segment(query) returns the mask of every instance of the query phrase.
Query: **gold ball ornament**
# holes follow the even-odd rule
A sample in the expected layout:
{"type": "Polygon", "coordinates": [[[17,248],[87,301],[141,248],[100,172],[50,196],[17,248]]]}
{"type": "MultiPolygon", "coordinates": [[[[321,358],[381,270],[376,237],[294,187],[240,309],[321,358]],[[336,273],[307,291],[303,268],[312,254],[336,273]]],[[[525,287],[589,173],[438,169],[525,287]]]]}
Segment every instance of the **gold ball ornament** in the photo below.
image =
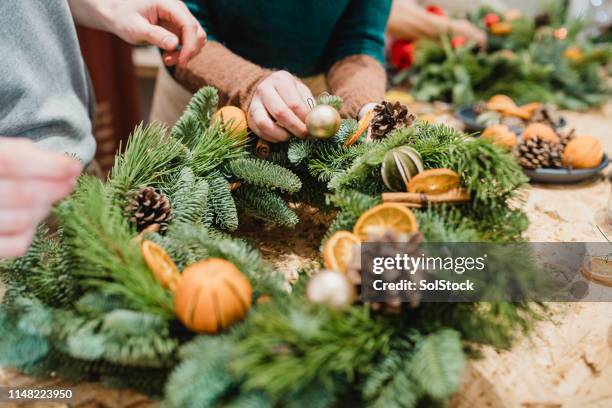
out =
{"type": "Polygon", "coordinates": [[[306,289],[306,293],[309,300],[313,303],[326,305],[335,309],[343,309],[351,305],[354,301],[356,296],[354,287],[343,273],[337,271],[327,270],[323,270],[311,278],[306,289]]]}
{"type": "Polygon", "coordinates": [[[184,270],[176,287],[174,301],[175,313],[181,322],[192,331],[209,333],[213,334],[244,318],[251,306],[252,296],[252,288],[249,281],[234,264],[226,260],[218,258],[211,258],[195,263],[184,270]]]}
{"type": "Polygon", "coordinates": [[[306,124],[309,134],[316,139],[320,140],[324,140],[332,138],[335,135],[339,128],[341,123],[341,117],[337,110],[331,106],[322,104],[314,107],[308,114],[306,118],[306,124]]]}
{"type": "Polygon", "coordinates": [[[563,165],[566,167],[571,167],[577,169],[592,168],[597,166],[600,164],[603,157],[603,149],[601,143],[593,137],[587,136],[580,136],[569,142],[564,151],[563,158],[563,165]]]}

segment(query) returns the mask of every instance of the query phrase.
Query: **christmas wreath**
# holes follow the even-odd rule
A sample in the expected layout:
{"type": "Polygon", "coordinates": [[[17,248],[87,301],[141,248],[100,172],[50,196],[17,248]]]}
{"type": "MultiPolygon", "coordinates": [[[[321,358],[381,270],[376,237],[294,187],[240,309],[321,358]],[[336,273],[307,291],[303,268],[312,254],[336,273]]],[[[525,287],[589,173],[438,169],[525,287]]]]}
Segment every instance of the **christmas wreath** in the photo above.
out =
{"type": "MultiPolygon", "coordinates": [[[[477,357],[479,344],[507,348],[517,334],[528,328],[536,309],[526,303],[463,303],[365,304],[353,301],[355,268],[349,245],[364,240],[419,242],[507,242],[519,240],[527,225],[517,192],[526,181],[514,159],[504,150],[484,140],[472,140],[450,128],[419,123],[400,105],[383,103],[362,121],[344,119],[330,139],[295,140],[266,149],[247,138],[245,118],[233,108],[222,108],[217,115],[217,91],[205,87],[194,96],[180,120],[169,132],[157,123],[136,128],[106,183],[84,175],[74,194],[56,208],[57,231],[42,227],[25,257],[3,263],[1,274],[6,290],[0,311],[0,358],[3,364],[35,376],[59,375],[77,380],[98,379],[112,386],[133,387],[166,399],[169,406],[359,406],[411,407],[423,402],[445,402],[459,387],[467,357],[477,357]],[[319,272],[319,264],[304,267],[297,282],[289,289],[282,273],[263,262],[259,250],[228,234],[238,227],[239,214],[244,211],[271,223],[291,228],[298,218],[286,201],[310,204],[337,214],[322,244],[324,265],[334,270],[319,272]],[[410,194],[424,195],[423,190],[439,194],[427,205],[411,201],[410,194]]],[[[318,103],[337,108],[342,101],[326,95],[318,103]]],[[[508,280],[521,275],[510,271],[508,280]]]]}

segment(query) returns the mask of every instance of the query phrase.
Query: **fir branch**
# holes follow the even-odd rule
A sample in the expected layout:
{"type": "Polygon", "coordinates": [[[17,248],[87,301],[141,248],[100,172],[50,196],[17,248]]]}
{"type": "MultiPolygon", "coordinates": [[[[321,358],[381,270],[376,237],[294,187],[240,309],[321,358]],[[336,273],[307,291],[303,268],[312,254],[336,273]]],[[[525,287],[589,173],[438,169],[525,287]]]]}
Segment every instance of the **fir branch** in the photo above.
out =
{"type": "Polygon", "coordinates": [[[186,108],[186,112],[193,114],[198,120],[201,128],[207,128],[210,124],[211,118],[217,109],[219,101],[217,89],[207,86],[197,91],[193,96],[186,108]]]}
{"type": "Polygon", "coordinates": [[[287,155],[290,162],[294,165],[298,165],[302,163],[311,156],[315,149],[316,142],[311,140],[299,139],[296,138],[290,141],[288,147],[287,155]]]}
{"type": "Polygon", "coordinates": [[[332,95],[326,92],[324,92],[318,96],[316,101],[318,105],[319,104],[327,105],[331,106],[337,110],[341,110],[343,104],[343,100],[340,96],[334,95],[332,95]]]}
{"type": "Polygon", "coordinates": [[[188,149],[193,149],[198,142],[202,132],[203,132],[203,128],[197,115],[190,111],[185,111],[171,130],[171,136],[185,145],[188,149]]]}
{"type": "Polygon", "coordinates": [[[228,171],[241,181],[256,186],[282,190],[292,193],[299,191],[301,187],[301,181],[294,173],[287,169],[273,163],[254,158],[239,158],[229,162],[227,166],[228,171]]]}
{"type": "Polygon", "coordinates": [[[209,187],[208,182],[204,179],[196,178],[191,169],[185,166],[180,172],[174,186],[174,190],[171,194],[170,199],[172,206],[173,219],[172,224],[184,222],[189,223],[195,223],[200,221],[204,218],[209,192],[209,187]]]}
{"type": "Polygon", "coordinates": [[[213,173],[206,179],[210,187],[209,199],[207,207],[207,211],[204,217],[204,221],[205,225],[209,225],[211,221],[214,222],[222,228],[233,232],[238,226],[238,216],[235,202],[230,190],[230,186],[226,179],[219,173],[213,173]]]}
{"type": "Polygon", "coordinates": [[[299,221],[298,216],[290,209],[282,198],[276,194],[266,189],[248,186],[242,186],[237,192],[236,197],[237,205],[250,213],[254,216],[267,222],[278,225],[288,227],[294,227],[299,221]]]}
{"type": "Polygon", "coordinates": [[[456,331],[449,329],[443,329],[426,337],[415,345],[415,351],[410,364],[410,375],[425,392],[435,399],[443,400],[455,393],[460,384],[465,363],[460,335],[456,331]]]}

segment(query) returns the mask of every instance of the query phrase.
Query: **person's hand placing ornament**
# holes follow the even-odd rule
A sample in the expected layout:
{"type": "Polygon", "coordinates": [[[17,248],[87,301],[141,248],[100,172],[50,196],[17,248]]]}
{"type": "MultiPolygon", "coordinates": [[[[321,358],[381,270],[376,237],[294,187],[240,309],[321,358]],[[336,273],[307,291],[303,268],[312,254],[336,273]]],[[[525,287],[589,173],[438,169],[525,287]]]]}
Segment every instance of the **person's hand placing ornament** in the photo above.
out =
{"type": "Polygon", "coordinates": [[[291,135],[300,138],[305,138],[309,135],[306,125],[306,118],[310,111],[308,100],[314,101],[314,97],[308,88],[298,79],[287,71],[276,71],[260,82],[256,89],[248,109],[248,124],[252,131],[263,139],[272,142],[280,142],[287,141],[291,135]]]}

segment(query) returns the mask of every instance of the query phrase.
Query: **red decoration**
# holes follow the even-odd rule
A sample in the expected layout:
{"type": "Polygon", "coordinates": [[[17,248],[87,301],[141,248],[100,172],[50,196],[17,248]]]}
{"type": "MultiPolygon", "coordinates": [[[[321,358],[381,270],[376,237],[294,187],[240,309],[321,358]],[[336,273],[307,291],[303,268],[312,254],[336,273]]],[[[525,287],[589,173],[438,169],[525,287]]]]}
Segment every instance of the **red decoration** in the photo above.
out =
{"type": "Polygon", "coordinates": [[[452,48],[458,48],[462,47],[466,45],[466,41],[465,37],[461,36],[454,36],[451,40],[451,44],[452,48]]]}
{"type": "Polygon", "coordinates": [[[426,7],[426,10],[430,13],[440,16],[446,16],[446,15],[445,11],[441,8],[437,6],[433,5],[431,5],[426,7]]]}
{"type": "Polygon", "coordinates": [[[495,13],[489,13],[485,15],[484,20],[484,22],[488,28],[495,24],[500,22],[501,20],[501,18],[495,13]]]}
{"type": "Polygon", "coordinates": [[[391,60],[394,67],[398,69],[404,69],[409,68],[413,64],[414,60],[414,44],[408,41],[402,40],[395,40],[391,46],[391,60]]]}

